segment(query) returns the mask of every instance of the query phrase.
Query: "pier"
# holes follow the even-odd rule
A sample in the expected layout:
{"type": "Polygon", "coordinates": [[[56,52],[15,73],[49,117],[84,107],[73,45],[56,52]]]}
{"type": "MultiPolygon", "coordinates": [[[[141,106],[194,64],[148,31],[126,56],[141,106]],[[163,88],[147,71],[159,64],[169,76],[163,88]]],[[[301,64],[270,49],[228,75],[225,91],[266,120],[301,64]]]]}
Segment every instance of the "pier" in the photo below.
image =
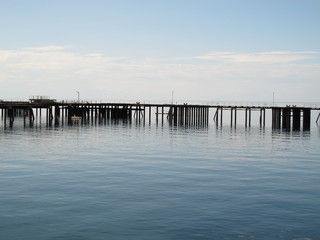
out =
{"type": "MultiPolygon", "coordinates": [[[[240,117],[238,112],[242,112],[245,127],[251,127],[253,121],[252,116],[252,112],[258,112],[258,122],[261,128],[264,128],[266,124],[266,111],[271,112],[272,126],[273,129],[295,130],[309,130],[311,122],[311,112],[315,110],[320,110],[320,107],[304,107],[292,105],[287,105],[282,107],[274,106],[242,105],[225,105],[217,104],[209,105],[189,104],[185,103],[181,104],[154,104],[137,102],[133,103],[98,103],[67,101],[57,101],[53,99],[43,98],[39,98],[29,99],[29,101],[0,101],[1,120],[4,126],[13,127],[16,118],[23,119],[24,126],[33,126],[36,120],[44,120],[48,126],[58,126],[62,124],[73,124],[80,123],[87,124],[96,122],[117,121],[121,120],[126,121],[136,121],[137,123],[150,124],[153,120],[158,124],[164,124],[165,121],[172,125],[178,125],[207,126],[211,120],[218,126],[223,124],[225,115],[227,115],[230,119],[229,123],[231,127],[236,127],[240,117]],[[213,111],[211,115],[209,111],[213,111]]],[[[320,112],[316,121],[318,122],[320,116],[320,112]]]]}

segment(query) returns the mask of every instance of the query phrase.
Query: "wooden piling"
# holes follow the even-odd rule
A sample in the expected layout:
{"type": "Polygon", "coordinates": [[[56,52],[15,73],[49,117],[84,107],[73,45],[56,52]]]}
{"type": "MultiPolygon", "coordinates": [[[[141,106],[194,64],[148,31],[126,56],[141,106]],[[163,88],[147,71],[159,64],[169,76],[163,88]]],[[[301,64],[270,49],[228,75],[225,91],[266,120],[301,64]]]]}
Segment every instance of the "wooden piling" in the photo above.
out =
{"type": "Polygon", "coordinates": [[[259,118],[260,127],[266,128],[265,127],[265,108],[260,108],[260,120],[259,118]]]}
{"type": "Polygon", "coordinates": [[[164,123],[164,113],[165,115],[164,110],[164,106],[162,106],[162,118],[161,116],[162,126],[164,123]]]}
{"type": "Polygon", "coordinates": [[[10,127],[13,127],[14,119],[14,109],[13,108],[9,108],[8,110],[9,124],[10,127]]]}
{"type": "Polygon", "coordinates": [[[231,118],[230,122],[231,128],[233,125],[233,108],[230,109],[230,114],[231,118]]]}
{"type": "Polygon", "coordinates": [[[299,108],[293,108],[292,111],[292,118],[293,116],[292,121],[293,119],[292,124],[292,129],[295,130],[300,130],[301,124],[300,126],[301,116],[301,109],[299,108]]]}
{"type": "Polygon", "coordinates": [[[219,108],[216,108],[216,111],[214,117],[214,122],[215,120],[217,127],[218,125],[219,111],[219,108]]]}
{"type": "Polygon", "coordinates": [[[303,129],[304,131],[308,131],[310,130],[311,114],[311,109],[309,108],[304,108],[303,111],[303,129]]]}
{"type": "Polygon", "coordinates": [[[7,116],[7,109],[4,109],[4,125],[6,128],[6,124],[7,120],[6,122],[7,116]]]}
{"type": "Polygon", "coordinates": [[[291,121],[291,109],[289,108],[282,108],[282,128],[286,130],[290,130],[291,124],[290,125],[291,121]]]}
{"type": "Polygon", "coordinates": [[[272,108],[272,128],[275,129],[280,129],[281,117],[281,109],[279,108],[272,108]]]}
{"type": "Polygon", "coordinates": [[[157,105],[156,110],[156,124],[158,124],[158,119],[159,111],[159,107],[157,105]]]}
{"type": "Polygon", "coordinates": [[[55,126],[58,126],[60,121],[60,107],[59,106],[55,106],[54,117],[55,126]]]}
{"type": "Polygon", "coordinates": [[[249,109],[245,108],[245,127],[247,127],[248,121],[248,110],[249,109]]]}
{"type": "Polygon", "coordinates": [[[31,108],[29,108],[29,121],[30,127],[33,126],[35,117],[34,116],[33,109],[31,108]]]}
{"type": "Polygon", "coordinates": [[[320,117],[320,113],[319,112],[317,119],[316,118],[316,123],[317,125],[320,117]]]}
{"type": "Polygon", "coordinates": [[[173,124],[176,125],[177,125],[177,108],[175,105],[173,108],[173,124]]]}

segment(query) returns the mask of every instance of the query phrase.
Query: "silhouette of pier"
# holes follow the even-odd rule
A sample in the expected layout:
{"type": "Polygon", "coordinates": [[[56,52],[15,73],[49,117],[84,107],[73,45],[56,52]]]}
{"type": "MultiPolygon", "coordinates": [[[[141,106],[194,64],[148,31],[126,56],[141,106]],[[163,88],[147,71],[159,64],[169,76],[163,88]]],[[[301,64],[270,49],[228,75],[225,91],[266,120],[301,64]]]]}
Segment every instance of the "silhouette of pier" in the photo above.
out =
{"type": "MultiPolygon", "coordinates": [[[[272,129],[300,130],[309,130],[311,121],[311,110],[320,110],[318,107],[301,107],[293,105],[287,105],[282,107],[246,105],[241,106],[231,105],[221,105],[181,104],[154,104],[137,102],[133,103],[97,103],[66,101],[58,101],[51,99],[36,98],[28,101],[0,101],[1,118],[4,126],[13,127],[16,118],[23,119],[24,126],[28,125],[32,127],[37,119],[45,119],[47,126],[58,126],[62,124],[74,124],[78,123],[87,124],[99,121],[117,121],[121,120],[128,121],[134,121],[145,124],[154,121],[162,124],[166,121],[173,125],[182,125],[207,126],[211,120],[217,125],[222,125],[225,111],[230,118],[230,125],[236,127],[239,119],[238,111],[242,111],[244,116],[244,123],[245,127],[251,127],[252,121],[252,111],[259,111],[259,121],[260,127],[264,128],[266,123],[266,110],[271,110],[272,118],[272,129]],[[211,116],[209,110],[214,110],[213,118],[211,116]]],[[[316,121],[318,122],[320,113],[316,121]]]]}

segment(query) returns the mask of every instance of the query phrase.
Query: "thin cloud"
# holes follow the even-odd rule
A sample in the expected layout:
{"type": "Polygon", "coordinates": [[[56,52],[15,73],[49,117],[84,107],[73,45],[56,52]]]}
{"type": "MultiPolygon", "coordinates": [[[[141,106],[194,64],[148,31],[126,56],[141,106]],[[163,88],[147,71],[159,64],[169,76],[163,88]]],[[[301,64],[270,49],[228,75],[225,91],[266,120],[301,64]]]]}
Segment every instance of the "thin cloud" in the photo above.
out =
{"type": "Polygon", "coordinates": [[[40,47],[35,47],[25,48],[22,50],[39,51],[45,51],[43,52],[52,51],[62,51],[66,49],[66,47],[62,46],[44,46],[40,47]]]}
{"type": "Polygon", "coordinates": [[[285,51],[273,51],[269,52],[249,53],[222,52],[213,52],[200,56],[195,57],[195,59],[214,61],[226,62],[241,63],[289,63],[304,60],[309,60],[319,58],[316,54],[320,54],[320,52],[314,51],[295,52],[285,51]]]}
{"type": "Polygon", "coordinates": [[[268,52],[261,52],[261,54],[265,54],[278,55],[285,55],[300,54],[320,54],[320,51],[299,51],[301,52],[295,51],[272,51],[268,52]]]}
{"type": "Polygon", "coordinates": [[[312,57],[318,58],[318,52],[264,52],[252,54],[246,53],[222,52],[215,52],[195,58],[184,59],[186,58],[164,59],[159,58],[147,59],[137,59],[126,57],[114,57],[99,53],[82,54],[63,47],[40,47],[41,51],[31,48],[12,51],[0,51],[0,79],[1,87],[0,94],[2,98],[15,96],[40,94],[52,96],[56,98],[68,98],[76,90],[81,91],[83,96],[87,95],[90,99],[115,98],[129,98],[160,99],[171,98],[171,90],[175,91],[177,98],[194,100],[201,99],[252,99],[256,101],[267,98],[274,91],[289,101],[292,96],[301,101],[305,99],[318,99],[320,68],[320,62],[293,62],[293,57],[304,59],[312,57]],[[197,59],[205,59],[208,61],[194,61],[197,59]],[[272,64],[280,62],[284,64],[272,64]]]}

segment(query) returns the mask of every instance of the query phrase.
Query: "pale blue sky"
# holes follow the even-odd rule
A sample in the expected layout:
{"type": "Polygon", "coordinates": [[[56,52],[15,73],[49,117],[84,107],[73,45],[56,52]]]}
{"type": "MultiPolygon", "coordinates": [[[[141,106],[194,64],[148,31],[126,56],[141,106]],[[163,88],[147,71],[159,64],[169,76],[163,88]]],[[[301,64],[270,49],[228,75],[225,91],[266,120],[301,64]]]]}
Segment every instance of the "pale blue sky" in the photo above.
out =
{"type": "Polygon", "coordinates": [[[320,75],[320,1],[304,0],[299,1],[291,0],[264,1],[260,0],[220,0],[160,0],[156,1],[128,0],[101,1],[95,0],[40,0],[36,1],[0,0],[0,81],[1,85],[0,98],[26,98],[30,95],[49,95],[56,98],[73,98],[77,89],[85,99],[106,99],[165,100],[171,98],[171,90],[175,91],[177,99],[208,100],[269,101],[274,91],[279,101],[319,101],[320,75]]]}

